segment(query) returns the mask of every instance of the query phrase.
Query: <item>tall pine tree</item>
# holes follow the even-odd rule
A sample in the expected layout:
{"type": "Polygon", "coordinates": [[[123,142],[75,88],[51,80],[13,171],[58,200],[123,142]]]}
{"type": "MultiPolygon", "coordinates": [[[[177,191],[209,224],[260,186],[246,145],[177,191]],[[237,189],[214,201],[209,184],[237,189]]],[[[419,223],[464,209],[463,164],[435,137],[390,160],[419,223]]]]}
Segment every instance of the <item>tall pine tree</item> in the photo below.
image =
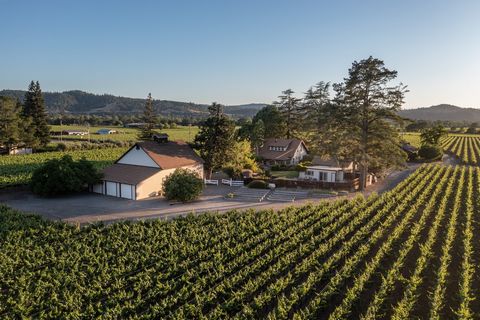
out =
{"type": "Polygon", "coordinates": [[[149,92],[146,102],[143,115],[143,120],[144,124],[140,130],[140,133],[138,138],[141,140],[151,140],[155,132],[154,130],[157,124],[157,121],[153,107],[153,100],[151,94],[149,92]]]}
{"type": "Polygon", "coordinates": [[[22,141],[22,123],[20,115],[21,110],[19,106],[13,98],[8,97],[0,96],[0,145],[5,147],[7,150],[11,150],[14,147],[18,146],[22,141]]]}
{"type": "Polygon", "coordinates": [[[343,84],[334,86],[337,94],[335,99],[337,106],[335,116],[339,131],[345,133],[341,138],[344,143],[348,143],[351,156],[358,163],[361,173],[360,185],[362,190],[366,185],[367,174],[373,169],[378,172],[385,168],[403,164],[406,156],[399,147],[399,132],[395,124],[401,122],[398,112],[403,102],[406,87],[401,84],[393,85],[389,83],[397,77],[397,71],[386,68],[383,61],[370,57],[353,63],[348,75],[343,84]]]}
{"type": "Polygon", "coordinates": [[[50,133],[43,95],[38,80],[37,82],[31,81],[28,90],[25,95],[23,112],[23,116],[27,121],[31,121],[31,127],[33,134],[32,144],[31,147],[35,147],[40,146],[45,147],[50,140],[50,133]]]}
{"type": "Polygon", "coordinates": [[[294,93],[291,89],[287,89],[279,96],[280,100],[279,102],[275,102],[274,104],[277,105],[279,111],[285,121],[286,130],[285,131],[286,138],[292,138],[298,130],[301,123],[300,121],[301,113],[300,99],[294,97],[293,94],[294,93]]]}
{"type": "Polygon", "coordinates": [[[200,129],[194,140],[194,147],[200,152],[200,156],[203,158],[207,178],[210,178],[213,170],[224,166],[230,160],[228,156],[235,142],[235,123],[223,113],[223,106],[214,102],[208,109],[210,114],[204,123],[201,124],[200,129]]]}

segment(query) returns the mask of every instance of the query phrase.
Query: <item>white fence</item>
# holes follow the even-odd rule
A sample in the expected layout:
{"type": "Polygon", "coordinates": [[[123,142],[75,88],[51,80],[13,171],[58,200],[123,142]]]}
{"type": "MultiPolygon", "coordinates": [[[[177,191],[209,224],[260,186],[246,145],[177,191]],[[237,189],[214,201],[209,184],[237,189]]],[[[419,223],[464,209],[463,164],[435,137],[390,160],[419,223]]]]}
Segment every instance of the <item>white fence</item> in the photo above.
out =
{"type": "Polygon", "coordinates": [[[244,182],[242,180],[222,179],[222,184],[236,187],[243,186],[244,184],[244,182]]]}
{"type": "Polygon", "coordinates": [[[205,186],[206,185],[217,185],[218,187],[219,181],[217,180],[212,180],[204,179],[205,186]]]}

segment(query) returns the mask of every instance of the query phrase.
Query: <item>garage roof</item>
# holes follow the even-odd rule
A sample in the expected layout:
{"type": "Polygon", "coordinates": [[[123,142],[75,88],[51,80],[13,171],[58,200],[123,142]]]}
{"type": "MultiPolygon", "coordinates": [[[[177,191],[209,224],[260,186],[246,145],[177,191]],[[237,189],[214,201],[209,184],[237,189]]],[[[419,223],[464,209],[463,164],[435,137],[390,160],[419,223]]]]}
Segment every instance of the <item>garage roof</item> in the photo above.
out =
{"type": "Polygon", "coordinates": [[[132,165],[124,164],[119,164],[117,163],[105,168],[103,171],[104,176],[101,180],[123,183],[127,184],[136,185],[144,180],[161,171],[161,169],[143,166],[132,165]]]}
{"type": "Polygon", "coordinates": [[[204,162],[187,143],[180,141],[161,143],[152,141],[143,141],[136,144],[144,150],[161,169],[169,169],[202,163],[204,162]]]}

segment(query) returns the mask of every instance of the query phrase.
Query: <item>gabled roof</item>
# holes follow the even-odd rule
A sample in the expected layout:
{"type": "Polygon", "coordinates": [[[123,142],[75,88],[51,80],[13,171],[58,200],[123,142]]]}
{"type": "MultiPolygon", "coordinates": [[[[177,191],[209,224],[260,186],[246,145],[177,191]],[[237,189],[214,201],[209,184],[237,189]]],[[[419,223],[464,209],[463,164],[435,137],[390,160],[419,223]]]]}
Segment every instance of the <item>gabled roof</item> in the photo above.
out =
{"type": "Polygon", "coordinates": [[[303,141],[298,139],[280,139],[273,138],[265,140],[263,145],[258,151],[258,155],[264,159],[269,160],[287,160],[291,159],[294,155],[299,146],[302,145],[308,151],[307,147],[303,141]],[[282,147],[287,149],[284,151],[278,151],[270,150],[270,147],[282,147]]]}
{"type": "Polygon", "coordinates": [[[181,141],[171,141],[164,143],[160,143],[152,141],[143,141],[135,144],[132,148],[128,150],[127,153],[133,148],[138,147],[142,149],[161,169],[168,169],[177,168],[185,166],[204,163],[203,159],[199,157],[189,145],[181,141]]]}
{"type": "Polygon", "coordinates": [[[103,169],[103,176],[102,180],[123,183],[127,184],[136,185],[157,173],[161,171],[161,169],[143,166],[132,165],[128,164],[120,164],[116,163],[112,165],[103,169]]]}
{"type": "Polygon", "coordinates": [[[331,157],[327,157],[315,156],[314,157],[312,161],[312,166],[336,167],[346,168],[350,166],[352,163],[352,161],[339,161],[335,158],[331,157]]]}

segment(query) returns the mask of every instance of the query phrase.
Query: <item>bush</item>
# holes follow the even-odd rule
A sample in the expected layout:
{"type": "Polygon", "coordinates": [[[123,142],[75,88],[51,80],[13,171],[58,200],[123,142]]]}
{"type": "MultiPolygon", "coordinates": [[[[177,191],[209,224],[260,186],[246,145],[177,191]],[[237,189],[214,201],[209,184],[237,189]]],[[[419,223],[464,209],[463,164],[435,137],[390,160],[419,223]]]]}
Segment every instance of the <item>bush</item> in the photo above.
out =
{"type": "Polygon", "coordinates": [[[237,169],[230,166],[222,169],[222,171],[226,174],[231,178],[233,179],[236,178],[241,178],[242,176],[242,171],[237,169]]]}
{"type": "Polygon", "coordinates": [[[418,152],[418,155],[422,158],[426,160],[434,161],[439,160],[443,157],[443,152],[442,148],[436,145],[429,144],[425,144],[423,145],[422,145],[418,152]]]}
{"type": "Polygon", "coordinates": [[[174,173],[167,177],[164,183],[163,188],[163,192],[166,198],[170,200],[175,200],[183,202],[191,201],[197,199],[200,195],[203,189],[203,182],[197,173],[189,170],[183,169],[177,169],[174,173]]]}
{"type": "Polygon", "coordinates": [[[56,148],[58,152],[59,151],[63,151],[67,150],[67,145],[64,143],[58,143],[56,148]]]}
{"type": "Polygon", "coordinates": [[[101,174],[97,172],[92,163],[84,159],[75,162],[68,154],[59,159],[53,159],[48,161],[42,166],[36,169],[33,173],[30,185],[33,192],[42,196],[51,196],[81,191],[89,184],[97,183],[101,179],[101,174]]]}
{"type": "Polygon", "coordinates": [[[262,189],[266,189],[268,188],[268,184],[265,181],[261,180],[253,180],[246,186],[249,188],[262,189]]]}
{"type": "Polygon", "coordinates": [[[305,164],[301,163],[297,165],[295,169],[297,171],[301,171],[303,172],[307,170],[307,166],[305,164]]]}

